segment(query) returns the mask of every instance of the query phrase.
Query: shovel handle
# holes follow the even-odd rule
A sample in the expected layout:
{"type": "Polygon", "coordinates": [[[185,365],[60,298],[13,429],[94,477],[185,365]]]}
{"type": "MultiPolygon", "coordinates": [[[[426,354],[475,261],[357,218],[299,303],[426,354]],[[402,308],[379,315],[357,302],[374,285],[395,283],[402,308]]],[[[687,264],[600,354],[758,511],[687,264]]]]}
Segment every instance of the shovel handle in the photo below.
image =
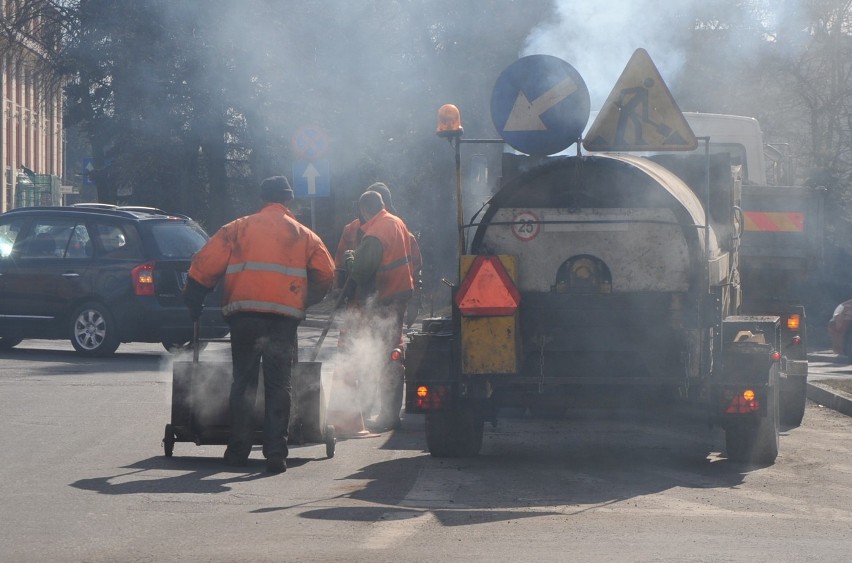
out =
{"type": "Polygon", "coordinates": [[[193,338],[192,342],[193,358],[193,363],[199,363],[199,355],[200,333],[200,325],[199,320],[196,319],[193,324],[193,338]]]}
{"type": "Polygon", "coordinates": [[[310,361],[314,362],[318,356],[322,345],[327,335],[339,309],[343,303],[351,284],[351,277],[349,277],[340,292],[336,301],[333,309],[330,314],[325,326],[312,352],[310,361]]]}

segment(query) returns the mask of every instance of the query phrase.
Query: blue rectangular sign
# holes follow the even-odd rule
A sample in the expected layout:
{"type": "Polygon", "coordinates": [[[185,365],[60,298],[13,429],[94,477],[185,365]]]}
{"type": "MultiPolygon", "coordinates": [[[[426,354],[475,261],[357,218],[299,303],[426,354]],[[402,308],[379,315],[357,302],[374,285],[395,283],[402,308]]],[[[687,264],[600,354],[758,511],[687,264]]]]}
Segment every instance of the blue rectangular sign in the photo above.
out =
{"type": "Polygon", "coordinates": [[[93,186],[97,183],[94,180],[90,179],[90,172],[94,169],[93,158],[82,158],[81,164],[82,184],[85,186],[93,186]]]}
{"type": "Polygon", "coordinates": [[[329,197],[330,193],[329,163],[327,159],[322,159],[313,161],[294,161],[293,166],[293,189],[296,198],[304,198],[329,197]]]}

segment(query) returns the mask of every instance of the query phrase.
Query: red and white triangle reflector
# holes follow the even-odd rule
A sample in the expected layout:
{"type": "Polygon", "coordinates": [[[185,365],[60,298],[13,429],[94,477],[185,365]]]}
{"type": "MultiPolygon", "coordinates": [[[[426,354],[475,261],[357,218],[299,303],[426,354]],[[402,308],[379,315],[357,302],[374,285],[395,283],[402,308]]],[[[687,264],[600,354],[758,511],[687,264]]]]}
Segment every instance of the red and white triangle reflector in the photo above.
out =
{"type": "Polygon", "coordinates": [[[463,316],[505,316],[515,314],[520,302],[520,293],[505,268],[497,256],[477,256],[470,268],[455,297],[455,302],[463,316]]]}

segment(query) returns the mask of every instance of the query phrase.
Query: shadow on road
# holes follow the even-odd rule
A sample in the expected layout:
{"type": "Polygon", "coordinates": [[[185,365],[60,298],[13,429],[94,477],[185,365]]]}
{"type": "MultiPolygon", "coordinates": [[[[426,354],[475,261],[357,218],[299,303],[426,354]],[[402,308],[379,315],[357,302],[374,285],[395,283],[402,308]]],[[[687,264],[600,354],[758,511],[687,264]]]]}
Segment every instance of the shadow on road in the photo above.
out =
{"type": "MultiPolygon", "coordinates": [[[[712,431],[699,421],[662,417],[577,416],[558,420],[512,420],[499,423],[496,428],[487,427],[482,454],[472,458],[440,459],[425,454],[371,464],[346,477],[368,485],[349,494],[348,498],[378,505],[313,509],[300,513],[303,518],[350,521],[416,518],[428,512],[445,526],[462,526],[546,515],[574,516],[590,510],[620,510],[626,501],[645,502],[646,497],[671,490],[671,496],[700,503],[701,493],[690,493],[677,490],[732,489],[742,484],[746,474],[757,469],[728,461],[721,453],[724,440],[720,431],[712,431]]],[[[404,450],[422,448],[423,437],[404,425],[385,445],[400,444],[404,450]]]]}
{"type": "MultiPolygon", "coordinates": [[[[250,458],[246,467],[232,467],[224,465],[220,457],[165,458],[161,456],[145,459],[125,467],[128,471],[107,477],[84,479],[71,483],[71,487],[109,495],[140,494],[215,494],[231,491],[230,484],[252,481],[276,476],[265,471],[265,460],[250,458]],[[151,478],[146,471],[181,471],[181,475],[172,475],[165,477],[151,478]]],[[[288,467],[293,468],[306,464],[314,459],[289,457],[287,461],[288,467]]]]}
{"type": "Polygon", "coordinates": [[[159,371],[165,362],[171,363],[172,358],[165,351],[161,354],[125,353],[117,353],[113,356],[102,358],[89,358],[68,350],[55,350],[28,348],[15,348],[0,352],[0,360],[9,360],[47,364],[34,369],[28,368],[27,375],[53,375],[106,374],[159,371]]]}

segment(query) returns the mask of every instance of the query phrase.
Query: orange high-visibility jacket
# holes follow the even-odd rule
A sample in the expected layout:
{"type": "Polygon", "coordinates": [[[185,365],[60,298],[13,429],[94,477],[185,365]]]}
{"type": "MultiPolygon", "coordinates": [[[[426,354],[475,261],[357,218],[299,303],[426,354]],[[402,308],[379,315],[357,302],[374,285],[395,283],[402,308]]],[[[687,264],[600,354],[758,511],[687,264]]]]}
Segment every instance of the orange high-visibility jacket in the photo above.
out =
{"type": "Polygon", "coordinates": [[[335,265],[338,269],[345,269],[344,254],[346,250],[354,250],[360,241],[359,230],[361,226],[360,220],[356,218],[345,226],[341,235],[335,255],[334,259],[335,265]]]}
{"type": "Polygon", "coordinates": [[[380,301],[389,301],[395,299],[410,298],[413,292],[413,281],[411,259],[411,242],[410,234],[402,220],[383,209],[363,225],[364,236],[377,238],[382,246],[382,259],[375,277],[375,287],[380,301]]]}
{"type": "Polygon", "coordinates": [[[409,240],[411,252],[411,268],[413,277],[417,277],[417,276],[422,268],[422,256],[418,242],[415,236],[409,230],[409,240]]]}
{"type": "Polygon", "coordinates": [[[235,313],[246,311],[278,314],[303,319],[310,289],[315,301],[328,291],[333,281],[334,267],[330,254],[317,235],[298,222],[286,206],[279,203],[268,203],[257,213],[235,220],[221,228],[192,259],[189,277],[211,289],[224,275],[223,314],[227,317],[235,313]]]}
{"type": "MultiPolygon", "coordinates": [[[[337,270],[345,270],[344,253],[348,250],[356,250],[364,231],[359,232],[361,224],[359,219],[355,219],[344,227],[338,245],[334,259],[337,270]]],[[[416,237],[409,231],[411,254],[412,273],[415,275],[422,269],[422,255],[416,237]]]]}

